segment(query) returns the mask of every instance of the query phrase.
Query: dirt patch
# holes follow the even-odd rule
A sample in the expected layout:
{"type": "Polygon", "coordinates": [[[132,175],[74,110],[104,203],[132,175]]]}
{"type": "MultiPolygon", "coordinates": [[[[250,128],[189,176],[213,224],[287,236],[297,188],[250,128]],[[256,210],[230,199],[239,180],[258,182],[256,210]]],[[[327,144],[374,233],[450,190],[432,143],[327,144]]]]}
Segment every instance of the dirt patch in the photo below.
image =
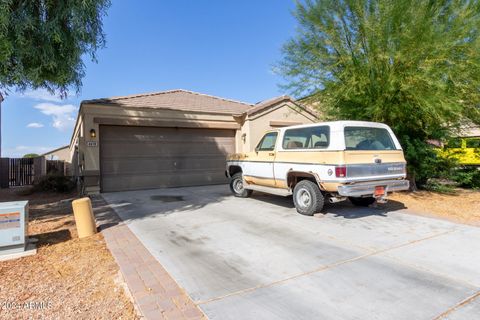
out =
{"type": "MultiPolygon", "coordinates": [[[[400,192],[392,194],[389,198],[404,204],[410,210],[424,215],[444,218],[452,221],[480,226],[480,191],[457,189],[454,194],[443,194],[426,191],[408,192],[400,192]]],[[[390,205],[389,202],[386,206],[390,205]]]]}
{"type": "Polygon", "coordinates": [[[27,196],[18,196],[15,189],[0,190],[0,201],[30,200],[30,212],[29,235],[38,239],[38,254],[32,256],[10,261],[0,262],[0,318],[24,319],[28,318],[55,319],[134,319],[138,317],[132,304],[124,290],[118,267],[109,251],[101,234],[85,239],[78,240],[70,201],[75,198],[75,194],[37,193],[27,196]]]}

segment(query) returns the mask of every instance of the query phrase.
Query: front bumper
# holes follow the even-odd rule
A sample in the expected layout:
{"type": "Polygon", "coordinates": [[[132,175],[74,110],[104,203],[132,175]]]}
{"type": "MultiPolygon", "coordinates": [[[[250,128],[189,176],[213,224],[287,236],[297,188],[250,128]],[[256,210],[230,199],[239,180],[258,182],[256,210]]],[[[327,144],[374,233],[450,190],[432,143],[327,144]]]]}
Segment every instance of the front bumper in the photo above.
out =
{"type": "Polygon", "coordinates": [[[385,187],[385,193],[396,191],[409,190],[409,180],[384,180],[386,181],[381,181],[367,182],[357,183],[349,185],[343,185],[338,187],[338,191],[339,195],[349,197],[374,196],[375,191],[375,187],[381,186],[385,187]]]}

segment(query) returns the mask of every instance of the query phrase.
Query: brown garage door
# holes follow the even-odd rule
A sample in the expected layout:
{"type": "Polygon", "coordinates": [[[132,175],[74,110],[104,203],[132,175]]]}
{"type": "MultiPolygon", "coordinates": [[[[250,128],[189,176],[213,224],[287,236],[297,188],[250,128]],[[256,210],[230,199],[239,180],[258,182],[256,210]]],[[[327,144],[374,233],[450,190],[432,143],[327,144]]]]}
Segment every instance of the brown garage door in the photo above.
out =
{"type": "Polygon", "coordinates": [[[226,154],[234,152],[235,147],[234,130],[185,128],[170,128],[119,126],[100,126],[101,187],[103,192],[168,187],[190,186],[227,183],[224,173],[226,154]]]}

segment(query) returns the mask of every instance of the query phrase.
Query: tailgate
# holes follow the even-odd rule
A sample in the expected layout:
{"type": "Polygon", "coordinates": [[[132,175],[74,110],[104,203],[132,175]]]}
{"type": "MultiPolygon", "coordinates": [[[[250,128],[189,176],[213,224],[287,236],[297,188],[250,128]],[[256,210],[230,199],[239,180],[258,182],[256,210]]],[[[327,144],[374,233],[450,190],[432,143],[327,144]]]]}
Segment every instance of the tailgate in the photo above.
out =
{"type": "Polygon", "coordinates": [[[405,177],[406,175],[406,164],[402,150],[371,150],[367,151],[345,151],[344,155],[344,159],[347,169],[347,178],[374,178],[385,179],[405,177]]]}

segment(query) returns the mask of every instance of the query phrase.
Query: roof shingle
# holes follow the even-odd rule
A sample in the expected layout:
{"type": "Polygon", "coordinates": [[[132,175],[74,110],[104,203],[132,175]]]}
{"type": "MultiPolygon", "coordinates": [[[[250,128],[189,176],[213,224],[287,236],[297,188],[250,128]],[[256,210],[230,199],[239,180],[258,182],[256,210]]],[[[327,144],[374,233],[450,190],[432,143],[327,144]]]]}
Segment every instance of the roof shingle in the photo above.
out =
{"type": "Polygon", "coordinates": [[[153,93],[139,94],[127,96],[116,97],[87,100],[82,101],[82,104],[95,104],[114,105],[122,107],[128,107],[151,108],[198,112],[213,113],[240,115],[246,112],[254,106],[252,104],[226,99],[194,92],[185,90],[178,89],[153,93]]]}

